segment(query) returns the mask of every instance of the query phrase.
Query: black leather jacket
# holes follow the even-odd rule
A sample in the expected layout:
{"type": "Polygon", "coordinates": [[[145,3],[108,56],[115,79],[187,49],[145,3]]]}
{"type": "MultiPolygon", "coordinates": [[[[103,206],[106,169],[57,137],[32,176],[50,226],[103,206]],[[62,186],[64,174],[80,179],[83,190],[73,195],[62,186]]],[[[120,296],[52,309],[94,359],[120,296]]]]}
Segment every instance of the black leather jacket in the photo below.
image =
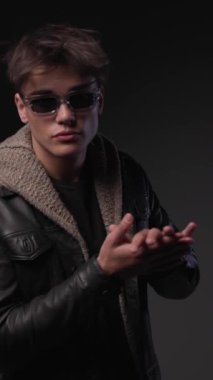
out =
{"type": "MultiPolygon", "coordinates": [[[[107,296],[111,281],[99,267],[94,256],[85,263],[78,241],[15,193],[1,186],[0,191],[0,363],[4,379],[28,380],[38,379],[83,380],[95,379],[95,359],[94,366],[89,375],[86,369],[86,362],[88,355],[88,340],[92,335],[89,323],[102,298],[107,296]]],[[[160,374],[153,346],[147,302],[147,286],[148,282],[162,296],[170,298],[185,298],[196,288],[199,276],[197,259],[189,246],[184,259],[174,270],[149,277],[140,276],[127,278],[122,285],[124,303],[122,309],[126,323],[126,331],[136,365],[140,373],[139,379],[160,380],[160,374]]],[[[135,218],[135,231],[142,227],[162,226],[171,222],[167,214],[161,207],[143,170],[126,155],[121,154],[123,186],[123,212],[131,211],[135,218]]]]}

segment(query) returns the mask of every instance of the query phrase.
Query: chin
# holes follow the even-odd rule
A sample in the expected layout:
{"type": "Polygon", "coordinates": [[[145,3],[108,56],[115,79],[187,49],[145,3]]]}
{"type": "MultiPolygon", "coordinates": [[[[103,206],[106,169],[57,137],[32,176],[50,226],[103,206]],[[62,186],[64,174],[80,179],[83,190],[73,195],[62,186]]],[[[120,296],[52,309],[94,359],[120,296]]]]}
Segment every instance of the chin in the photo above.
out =
{"type": "Polygon", "coordinates": [[[75,147],[70,147],[66,146],[68,147],[63,147],[63,149],[58,150],[53,153],[55,157],[62,158],[66,158],[70,156],[71,158],[71,156],[80,155],[85,151],[76,147],[74,148],[75,147]]]}

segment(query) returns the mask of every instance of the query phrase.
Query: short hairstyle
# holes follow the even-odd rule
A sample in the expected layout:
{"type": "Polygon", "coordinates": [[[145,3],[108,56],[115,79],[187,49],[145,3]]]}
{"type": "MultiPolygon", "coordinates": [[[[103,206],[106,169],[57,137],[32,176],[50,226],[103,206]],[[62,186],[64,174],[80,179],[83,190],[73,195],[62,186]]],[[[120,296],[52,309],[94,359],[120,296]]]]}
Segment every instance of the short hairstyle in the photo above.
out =
{"type": "Polygon", "coordinates": [[[95,30],[75,27],[65,24],[46,24],[22,36],[18,42],[11,47],[5,55],[4,60],[7,64],[7,71],[9,79],[14,88],[19,91],[24,83],[36,67],[41,66],[52,67],[65,66],[69,67],[78,73],[83,76],[94,76],[97,81],[100,85],[105,85],[108,77],[109,67],[109,59],[106,52],[102,49],[99,32],[95,30]]]}

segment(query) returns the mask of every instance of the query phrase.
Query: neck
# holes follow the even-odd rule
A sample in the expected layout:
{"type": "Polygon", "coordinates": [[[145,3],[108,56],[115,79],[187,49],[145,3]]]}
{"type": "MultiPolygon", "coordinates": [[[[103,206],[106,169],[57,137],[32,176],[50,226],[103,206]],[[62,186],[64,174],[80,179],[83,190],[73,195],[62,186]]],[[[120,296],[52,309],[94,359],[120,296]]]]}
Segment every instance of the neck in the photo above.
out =
{"type": "Polygon", "coordinates": [[[68,158],[58,158],[52,162],[51,161],[51,165],[45,165],[45,168],[49,175],[51,177],[59,181],[66,183],[78,182],[82,169],[84,162],[84,160],[76,160],[70,157],[66,157],[68,158]]]}
{"type": "Polygon", "coordinates": [[[50,177],[63,182],[69,183],[74,182],[78,182],[80,174],[85,161],[86,151],[79,154],[74,154],[67,156],[60,157],[47,154],[39,154],[36,151],[35,153],[38,159],[42,164],[50,177]]]}

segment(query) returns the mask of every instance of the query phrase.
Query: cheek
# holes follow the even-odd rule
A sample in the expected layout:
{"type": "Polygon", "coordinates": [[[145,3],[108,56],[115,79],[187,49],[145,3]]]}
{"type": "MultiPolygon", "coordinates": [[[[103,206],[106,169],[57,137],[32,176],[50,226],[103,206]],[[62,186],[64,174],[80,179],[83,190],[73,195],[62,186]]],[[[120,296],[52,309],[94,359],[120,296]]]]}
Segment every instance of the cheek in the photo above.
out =
{"type": "Polygon", "coordinates": [[[48,128],[45,128],[45,124],[43,123],[41,124],[37,122],[36,121],[35,126],[33,122],[31,124],[30,122],[30,127],[31,133],[33,138],[39,142],[43,142],[48,141],[48,128]]]}
{"type": "Polygon", "coordinates": [[[95,135],[97,131],[98,127],[99,120],[98,117],[97,113],[93,113],[95,114],[92,114],[90,118],[86,120],[84,124],[86,132],[90,135],[95,135]]]}

